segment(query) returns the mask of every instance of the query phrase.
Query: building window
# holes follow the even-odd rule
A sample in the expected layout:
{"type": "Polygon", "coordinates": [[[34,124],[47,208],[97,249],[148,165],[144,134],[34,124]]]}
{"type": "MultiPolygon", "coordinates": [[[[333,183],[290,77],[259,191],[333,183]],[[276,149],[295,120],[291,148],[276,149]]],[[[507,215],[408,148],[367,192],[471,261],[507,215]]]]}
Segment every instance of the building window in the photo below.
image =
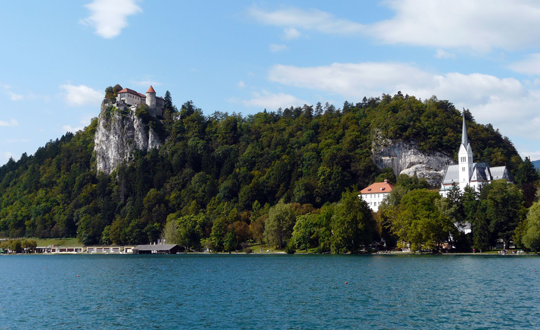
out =
{"type": "Polygon", "coordinates": [[[462,167],[462,171],[465,171],[465,167],[462,167]]]}

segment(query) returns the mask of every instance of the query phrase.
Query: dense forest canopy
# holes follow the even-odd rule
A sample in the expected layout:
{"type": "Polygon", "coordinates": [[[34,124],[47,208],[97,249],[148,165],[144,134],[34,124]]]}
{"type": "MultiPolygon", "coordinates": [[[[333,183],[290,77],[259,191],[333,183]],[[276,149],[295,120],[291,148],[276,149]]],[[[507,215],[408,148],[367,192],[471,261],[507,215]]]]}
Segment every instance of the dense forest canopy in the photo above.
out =
{"type": "MultiPolygon", "coordinates": [[[[386,178],[395,181],[395,176],[387,170],[378,170],[371,158],[372,141],[378,136],[415,143],[424,151],[439,151],[456,159],[461,136],[462,114],[449,102],[433,98],[422,101],[401,93],[363,100],[355,104],[347,102],[339,110],[331,104],[288,108],[246,116],[216,112],[207,116],[189,100],[177,111],[168,92],[163,119],[150,123],[165,137],[165,144],[158,150],[137,154],[134,160],[118,168],[109,176],[97,173],[93,156],[93,140],[97,125],[97,117],[85,129],[75,134],[69,133],[37,150],[33,156],[23,154],[18,162],[11,160],[0,168],[0,237],[77,237],[85,244],[131,244],[153,242],[172,229],[168,236],[186,242],[186,246],[197,249],[206,244],[218,245],[220,249],[232,248],[245,241],[274,241],[279,245],[285,245],[291,236],[297,217],[313,217],[317,221],[355,223],[363,228],[373,220],[369,214],[346,220],[346,213],[337,207],[343,203],[362,210],[366,207],[355,203],[350,196],[372,182],[386,178]],[[275,227],[273,218],[285,219],[286,227],[275,227]],[[328,218],[328,214],[343,215],[344,219],[328,218]],[[276,241],[283,234],[283,240],[276,241]]],[[[489,124],[477,124],[469,111],[465,111],[469,135],[474,152],[475,161],[486,161],[492,166],[506,165],[515,176],[522,161],[512,143],[489,124]]],[[[348,244],[342,241],[335,249],[341,249],[348,244]]],[[[107,89],[108,97],[113,97],[114,89],[107,89]]]]}

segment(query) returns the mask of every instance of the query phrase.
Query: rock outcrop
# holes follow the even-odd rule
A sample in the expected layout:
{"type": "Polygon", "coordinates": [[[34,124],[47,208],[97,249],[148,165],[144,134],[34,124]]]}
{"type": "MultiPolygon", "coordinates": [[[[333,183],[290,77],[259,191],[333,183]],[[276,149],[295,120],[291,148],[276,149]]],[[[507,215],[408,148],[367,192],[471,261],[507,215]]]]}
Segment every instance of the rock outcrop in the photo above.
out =
{"type": "Polygon", "coordinates": [[[381,169],[386,168],[392,168],[395,175],[404,174],[411,176],[415,175],[419,178],[425,178],[430,185],[437,186],[442,182],[445,166],[455,164],[452,158],[439,152],[427,153],[420,150],[416,144],[412,143],[408,143],[401,141],[380,140],[374,142],[372,151],[374,163],[381,169]]]}
{"type": "Polygon", "coordinates": [[[97,163],[97,170],[106,174],[110,174],[119,165],[132,159],[136,150],[148,151],[155,148],[159,148],[162,144],[157,133],[137,116],[134,109],[126,109],[120,110],[115,107],[115,103],[108,100],[104,100],[101,106],[101,111],[99,116],[98,125],[94,139],[94,150],[97,163]]]}

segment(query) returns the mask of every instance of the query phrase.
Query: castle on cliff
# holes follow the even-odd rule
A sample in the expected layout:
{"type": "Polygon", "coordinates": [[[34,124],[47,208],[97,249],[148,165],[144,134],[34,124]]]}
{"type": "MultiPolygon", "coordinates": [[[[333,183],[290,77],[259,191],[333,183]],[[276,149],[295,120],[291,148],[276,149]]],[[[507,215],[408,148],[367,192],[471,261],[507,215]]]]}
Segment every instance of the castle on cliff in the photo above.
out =
{"type": "Polygon", "coordinates": [[[447,197],[449,191],[454,184],[458,186],[462,193],[468,185],[476,191],[480,191],[482,185],[489,184],[494,180],[498,180],[503,179],[510,183],[513,181],[506,166],[490,167],[486,162],[473,163],[473,152],[467,134],[467,129],[465,119],[465,114],[463,114],[462,139],[458,155],[459,159],[458,165],[449,165],[446,169],[440,191],[440,196],[447,197]]]}
{"type": "Polygon", "coordinates": [[[128,109],[135,110],[139,104],[144,103],[148,106],[149,110],[149,114],[154,117],[160,117],[163,115],[164,105],[164,99],[161,97],[156,97],[156,93],[153,87],[151,85],[145,95],[134,90],[127,88],[122,89],[117,93],[116,102],[116,107],[120,110],[126,110],[128,109]]]}

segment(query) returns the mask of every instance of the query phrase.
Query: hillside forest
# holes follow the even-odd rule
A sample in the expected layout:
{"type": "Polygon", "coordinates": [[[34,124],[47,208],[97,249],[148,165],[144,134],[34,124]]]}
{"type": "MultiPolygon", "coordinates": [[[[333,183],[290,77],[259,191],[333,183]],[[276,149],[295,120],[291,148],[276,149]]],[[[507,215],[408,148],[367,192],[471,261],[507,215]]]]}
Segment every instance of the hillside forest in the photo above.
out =
{"type": "MultiPolygon", "coordinates": [[[[216,112],[207,116],[189,100],[178,109],[167,91],[163,117],[149,123],[163,138],[164,146],[146,153],[138,152],[133,160],[120,166],[110,176],[97,172],[93,151],[97,117],[82,131],[66,134],[40,148],[32,155],[23,154],[18,161],[11,160],[0,168],[0,237],[76,237],[85,245],[108,244],[127,245],[154,242],[161,238],[194,251],[207,248],[213,251],[249,250],[251,243],[263,243],[292,252],[297,249],[336,253],[359,252],[382,238],[388,248],[407,243],[418,249],[438,249],[449,239],[457,250],[490,249],[498,240],[511,241],[534,250],[540,243],[540,212],[536,200],[537,173],[529,159],[522,160],[510,140],[489,124],[478,124],[469,111],[465,111],[469,138],[473,147],[475,161],[485,161],[492,166],[507,165],[516,183],[496,182],[478,192],[452,192],[450,198],[443,198],[423,179],[394,174],[391,169],[377,169],[372,159],[372,143],[381,135],[388,140],[415,143],[424,152],[441,152],[456,160],[461,137],[462,114],[449,102],[434,97],[424,100],[401,94],[367,98],[357,103],[345,102],[340,109],[330,104],[287,108],[247,115],[216,112]],[[357,194],[366,185],[385,179],[396,186],[392,194],[375,215],[357,194]],[[460,235],[453,223],[473,223],[473,235],[460,235]],[[538,213],[538,219],[527,215],[532,211],[538,213]]],[[[114,98],[118,85],[106,89],[106,98],[114,98]]]]}

